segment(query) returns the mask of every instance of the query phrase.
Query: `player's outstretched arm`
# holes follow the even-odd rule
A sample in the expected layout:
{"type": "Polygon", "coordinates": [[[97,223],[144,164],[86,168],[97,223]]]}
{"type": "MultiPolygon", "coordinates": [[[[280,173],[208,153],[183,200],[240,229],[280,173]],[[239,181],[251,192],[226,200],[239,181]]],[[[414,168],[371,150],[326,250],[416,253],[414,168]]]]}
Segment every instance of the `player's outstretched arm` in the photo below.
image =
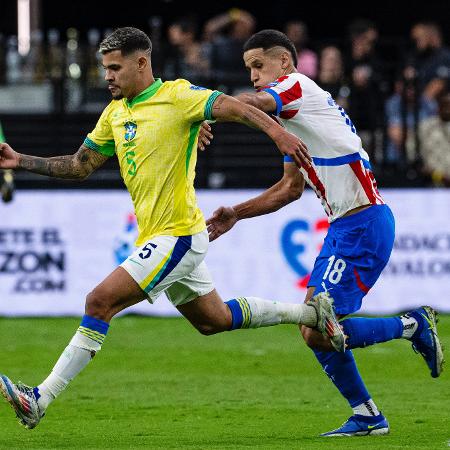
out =
{"type": "Polygon", "coordinates": [[[259,129],[267,134],[275,143],[282,154],[290,156],[299,167],[307,167],[311,165],[311,158],[305,144],[296,136],[288,132],[266,114],[255,107],[239,101],[232,97],[222,94],[216,98],[213,105],[212,112],[213,118],[219,121],[239,122],[251,127],[259,129]]]}
{"type": "Polygon", "coordinates": [[[233,97],[241,102],[255,107],[260,110],[268,113],[272,113],[276,111],[277,106],[274,97],[265,91],[254,93],[247,93],[247,92],[239,94],[233,97]]]}
{"type": "Polygon", "coordinates": [[[52,177],[77,180],[81,180],[86,178],[107,161],[108,157],[90,149],[83,144],[76,153],[72,155],[44,158],[21,154],[13,150],[7,143],[0,145],[0,168],[7,169],[23,169],[35,173],[52,177]]]}
{"type": "Polygon", "coordinates": [[[285,163],[283,177],[281,180],[258,196],[232,207],[219,207],[213,214],[213,216],[206,221],[210,241],[213,241],[231,229],[239,220],[271,213],[277,210],[300,197],[304,191],[305,181],[303,176],[294,163],[285,163]]]}

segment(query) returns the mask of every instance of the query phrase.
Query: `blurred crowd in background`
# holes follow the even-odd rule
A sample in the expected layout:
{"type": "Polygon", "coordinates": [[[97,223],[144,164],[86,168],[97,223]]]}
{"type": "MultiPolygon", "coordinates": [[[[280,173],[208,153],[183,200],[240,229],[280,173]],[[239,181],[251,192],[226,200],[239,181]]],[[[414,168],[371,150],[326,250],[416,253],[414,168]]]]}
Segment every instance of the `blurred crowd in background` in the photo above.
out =
{"type": "MultiPolygon", "coordinates": [[[[324,89],[330,92],[340,106],[344,107],[355,125],[366,150],[377,165],[395,167],[401,170],[412,170],[427,178],[427,185],[450,186],[450,50],[445,44],[440,26],[432,21],[412,24],[410,34],[402,39],[380,37],[377,24],[365,19],[357,19],[348,24],[347,38],[325,41],[309,36],[307,23],[294,19],[286,23],[283,30],[296,46],[298,54],[298,71],[313,79],[324,89]]],[[[49,113],[100,112],[110,99],[106,86],[98,48],[100,41],[113,30],[92,29],[84,36],[73,28],[62,34],[54,28],[46,32],[34,31],[31,38],[31,49],[25,57],[19,56],[16,36],[0,36],[0,113],[49,113]]],[[[194,15],[181,18],[167,25],[157,17],[152,18],[146,31],[151,36],[154,48],[152,57],[154,74],[164,80],[185,78],[193,83],[221,90],[230,94],[253,88],[242,60],[242,45],[259,28],[256,18],[247,11],[235,8],[218,15],[200,24],[194,15]]]]}

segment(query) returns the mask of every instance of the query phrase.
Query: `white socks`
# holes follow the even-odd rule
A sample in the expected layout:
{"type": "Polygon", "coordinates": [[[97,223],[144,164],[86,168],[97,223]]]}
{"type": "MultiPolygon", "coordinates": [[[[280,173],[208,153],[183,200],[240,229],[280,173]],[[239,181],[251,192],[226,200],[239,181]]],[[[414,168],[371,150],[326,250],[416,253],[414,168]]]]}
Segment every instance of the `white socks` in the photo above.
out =
{"type": "Polygon", "coordinates": [[[353,413],[356,414],[366,416],[377,416],[381,413],[380,412],[375,404],[372,399],[369,399],[369,400],[353,408],[353,413]]]}
{"type": "MultiPolygon", "coordinates": [[[[314,328],[317,324],[317,314],[314,307],[306,304],[294,304],[270,301],[255,297],[240,297],[227,303],[233,315],[237,315],[242,314],[242,324],[233,328],[255,328],[264,327],[281,324],[302,324],[314,328]]],[[[233,325],[235,325],[235,317],[233,317],[233,325]]]]}
{"type": "Polygon", "coordinates": [[[38,402],[41,411],[45,411],[47,407],[66,387],[71,380],[84,368],[101,348],[101,344],[78,331],[76,333],[58,360],[51,373],[37,388],[40,395],[38,402]]]}
{"type": "Polygon", "coordinates": [[[418,323],[416,319],[407,315],[402,315],[404,316],[400,316],[400,321],[401,319],[403,325],[403,329],[402,338],[410,339],[418,328],[418,323]]]}

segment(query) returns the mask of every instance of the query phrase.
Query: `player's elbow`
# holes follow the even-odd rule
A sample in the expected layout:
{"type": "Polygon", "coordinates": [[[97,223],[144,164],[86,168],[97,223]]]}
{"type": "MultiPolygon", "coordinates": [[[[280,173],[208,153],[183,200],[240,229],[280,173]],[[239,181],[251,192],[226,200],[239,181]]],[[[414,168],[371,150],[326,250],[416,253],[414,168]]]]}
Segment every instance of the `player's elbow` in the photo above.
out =
{"type": "Polygon", "coordinates": [[[82,181],[86,180],[91,175],[92,171],[83,171],[83,172],[78,174],[77,180],[82,181]]]}
{"type": "Polygon", "coordinates": [[[289,199],[291,202],[297,200],[302,196],[304,188],[303,187],[298,185],[294,185],[289,188],[289,192],[288,195],[289,199]]]}
{"type": "Polygon", "coordinates": [[[87,167],[84,165],[78,164],[74,164],[74,168],[72,174],[73,175],[73,179],[77,181],[83,181],[87,179],[91,175],[94,170],[89,167],[87,167]]]}
{"type": "Polygon", "coordinates": [[[289,181],[284,183],[283,189],[285,198],[287,203],[289,203],[295,201],[299,199],[303,193],[304,189],[304,183],[302,183],[295,181],[289,181]]]}

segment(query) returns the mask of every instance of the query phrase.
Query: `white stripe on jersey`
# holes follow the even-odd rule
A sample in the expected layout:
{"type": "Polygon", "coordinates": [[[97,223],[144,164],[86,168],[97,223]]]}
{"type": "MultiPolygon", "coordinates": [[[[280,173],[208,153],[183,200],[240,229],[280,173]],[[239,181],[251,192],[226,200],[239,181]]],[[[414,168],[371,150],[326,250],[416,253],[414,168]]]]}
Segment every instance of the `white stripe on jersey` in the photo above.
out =
{"type": "Polygon", "coordinates": [[[299,73],[293,73],[282,77],[262,89],[274,96],[277,106],[275,114],[282,125],[290,132],[301,138],[306,144],[313,159],[313,166],[310,170],[301,169],[306,181],[316,192],[331,222],[357,207],[369,204],[385,204],[378,191],[376,182],[371,169],[368,155],[362,147],[361,141],[352,122],[344,110],[334,101],[329,93],[321,89],[314,81],[299,73]]]}

